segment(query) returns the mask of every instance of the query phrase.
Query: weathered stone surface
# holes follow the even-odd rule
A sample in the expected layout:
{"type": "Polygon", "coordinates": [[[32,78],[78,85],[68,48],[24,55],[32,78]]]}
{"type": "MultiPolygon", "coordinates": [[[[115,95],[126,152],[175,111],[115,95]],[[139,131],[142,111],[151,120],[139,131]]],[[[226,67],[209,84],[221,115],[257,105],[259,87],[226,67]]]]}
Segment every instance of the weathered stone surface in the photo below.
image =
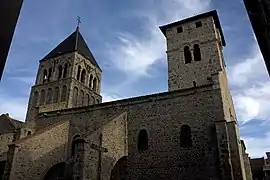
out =
{"type": "MultiPolygon", "coordinates": [[[[244,156],[242,151],[234,107],[228,85],[222,51],[221,29],[217,28],[215,17],[206,16],[181,24],[183,32],[177,32],[178,24],[165,30],[165,34],[167,42],[168,76],[169,91],[162,93],[132,98],[106,103],[101,103],[100,89],[101,75],[101,70],[93,64],[78,52],[72,52],[40,62],[36,83],[32,88],[29,101],[26,123],[21,129],[21,139],[15,142],[16,147],[8,149],[11,156],[7,158],[12,165],[8,168],[11,180],[24,179],[43,179],[47,171],[59,163],[65,163],[65,176],[84,180],[97,179],[100,171],[101,179],[106,180],[124,178],[128,179],[171,180],[180,179],[245,180],[244,156]],[[145,130],[146,149],[139,149],[139,136],[141,130],[145,130]],[[68,64],[68,70],[65,78],[59,78],[59,65],[64,66],[68,64]],[[189,46],[192,59],[190,63],[185,63],[184,47],[189,46]],[[199,45],[201,60],[194,61],[196,48],[194,45],[199,45]],[[44,75],[44,70],[52,71],[50,81],[44,75]],[[29,136],[22,135],[23,130],[34,132],[29,136]],[[66,96],[62,100],[62,94],[65,85],[67,87],[66,96]],[[182,139],[187,139],[189,143],[187,147],[183,145],[182,139]],[[85,77],[78,76],[78,72],[82,73],[83,68],[86,73],[85,77]],[[183,124],[188,131],[182,133],[183,124]],[[200,27],[195,27],[198,22],[202,23],[200,27]],[[41,99],[42,90],[46,91],[41,99]]],[[[7,151],[3,146],[3,152],[7,151]]]]}

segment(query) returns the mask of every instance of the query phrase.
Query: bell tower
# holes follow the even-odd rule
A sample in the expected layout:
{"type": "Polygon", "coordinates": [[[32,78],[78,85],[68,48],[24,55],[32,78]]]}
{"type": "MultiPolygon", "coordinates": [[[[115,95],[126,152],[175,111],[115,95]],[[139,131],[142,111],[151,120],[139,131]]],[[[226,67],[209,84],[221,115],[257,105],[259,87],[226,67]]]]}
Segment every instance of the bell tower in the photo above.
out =
{"type": "Polygon", "coordinates": [[[101,103],[102,99],[100,92],[101,77],[102,71],[81,34],[78,26],[74,32],[65,39],[42,59],[40,61],[37,75],[35,83],[31,90],[27,112],[26,121],[29,121],[35,117],[35,110],[37,106],[39,113],[77,107],[101,103]]]}
{"type": "Polygon", "coordinates": [[[223,70],[225,67],[223,59],[222,50],[223,46],[225,46],[225,42],[221,27],[218,16],[216,11],[211,11],[206,13],[195,16],[176,22],[160,27],[161,30],[165,36],[167,41],[168,76],[168,85],[169,91],[171,91],[193,87],[194,85],[199,86],[210,83],[209,78],[213,74],[223,70]]]}

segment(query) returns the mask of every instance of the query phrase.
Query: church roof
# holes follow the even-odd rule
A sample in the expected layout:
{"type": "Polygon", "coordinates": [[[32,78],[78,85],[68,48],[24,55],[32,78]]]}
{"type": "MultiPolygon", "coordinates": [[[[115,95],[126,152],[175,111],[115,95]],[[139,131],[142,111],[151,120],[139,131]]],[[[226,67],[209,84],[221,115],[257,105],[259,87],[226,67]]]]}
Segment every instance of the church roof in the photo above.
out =
{"type": "Polygon", "coordinates": [[[3,133],[12,132],[17,129],[21,127],[23,123],[23,122],[17,120],[10,117],[9,116],[8,114],[3,114],[1,115],[0,116],[0,133],[3,133]]]}
{"type": "Polygon", "coordinates": [[[42,61],[64,54],[71,52],[75,52],[76,51],[88,59],[95,65],[100,69],[100,68],[93,55],[86,43],[81,33],[80,32],[78,26],[75,31],[64,40],[49,53],[40,61],[42,61]]]}

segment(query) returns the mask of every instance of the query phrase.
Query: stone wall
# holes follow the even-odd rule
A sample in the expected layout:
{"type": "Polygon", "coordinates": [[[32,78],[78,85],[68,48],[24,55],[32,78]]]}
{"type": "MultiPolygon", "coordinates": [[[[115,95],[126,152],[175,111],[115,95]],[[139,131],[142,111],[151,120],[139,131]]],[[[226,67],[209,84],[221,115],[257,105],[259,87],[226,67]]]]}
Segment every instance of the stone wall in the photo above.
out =
{"type": "Polygon", "coordinates": [[[68,139],[69,123],[68,121],[64,121],[56,124],[52,127],[47,127],[42,130],[15,142],[16,147],[15,149],[12,166],[12,170],[10,175],[10,179],[14,180],[23,179],[33,180],[40,179],[45,176],[46,172],[54,165],[60,162],[65,162],[66,158],[67,143],[68,139]]]}
{"type": "Polygon", "coordinates": [[[12,143],[13,142],[14,134],[15,133],[6,133],[4,134],[0,134],[0,143],[1,141],[0,146],[0,161],[2,161],[6,160],[6,157],[8,149],[8,145],[12,143]]]}
{"type": "MultiPolygon", "coordinates": [[[[165,179],[195,178],[218,179],[218,171],[216,166],[217,160],[217,144],[213,129],[216,126],[214,122],[224,119],[224,115],[222,107],[220,89],[213,89],[211,85],[201,87],[172,92],[134,98],[85,107],[61,111],[61,116],[55,112],[48,113],[47,117],[40,115],[37,123],[40,129],[46,124],[51,124],[56,122],[60,119],[67,119],[76,122],[74,127],[83,134],[88,133],[94,136],[91,132],[96,131],[102,124],[118,115],[126,112],[128,121],[127,128],[128,132],[129,178],[165,179]],[[183,124],[189,125],[191,129],[192,139],[193,144],[191,148],[186,148],[180,147],[180,129],[183,124]],[[141,129],[147,129],[149,138],[149,147],[147,151],[140,153],[137,148],[137,138],[138,134],[141,129]]],[[[115,136],[111,136],[103,138],[115,138],[115,136]]],[[[114,147],[110,146],[108,147],[109,151],[114,147]]]]}

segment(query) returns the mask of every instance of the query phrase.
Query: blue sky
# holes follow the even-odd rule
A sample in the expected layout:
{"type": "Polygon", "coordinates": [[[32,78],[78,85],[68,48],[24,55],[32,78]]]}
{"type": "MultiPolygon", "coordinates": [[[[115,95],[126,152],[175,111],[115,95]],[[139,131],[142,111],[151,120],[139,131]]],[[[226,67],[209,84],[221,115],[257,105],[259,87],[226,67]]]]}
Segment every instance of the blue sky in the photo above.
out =
{"type": "Polygon", "coordinates": [[[264,152],[270,149],[270,134],[268,130],[270,126],[270,86],[269,77],[252,31],[242,0],[159,0],[141,0],[131,1],[115,0],[111,2],[103,0],[48,0],[44,1],[38,0],[29,0],[24,2],[18,24],[16,29],[3,78],[0,84],[0,113],[8,113],[13,117],[24,121],[30,89],[35,80],[39,60],[43,57],[53,48],[75,30],[77,15],[82,17],[81,31],[89,46],[103,70],[102,87],[103,100],[108,101],[153,93],[167,91],[167,67],[165,49],[165,40],[158,26],[213,9],[217,9],[223,29],[227,45],[224,49],[225,58],[229,82],[240,126],[240,132],[252,157],[264,157],[264,152]]]}

